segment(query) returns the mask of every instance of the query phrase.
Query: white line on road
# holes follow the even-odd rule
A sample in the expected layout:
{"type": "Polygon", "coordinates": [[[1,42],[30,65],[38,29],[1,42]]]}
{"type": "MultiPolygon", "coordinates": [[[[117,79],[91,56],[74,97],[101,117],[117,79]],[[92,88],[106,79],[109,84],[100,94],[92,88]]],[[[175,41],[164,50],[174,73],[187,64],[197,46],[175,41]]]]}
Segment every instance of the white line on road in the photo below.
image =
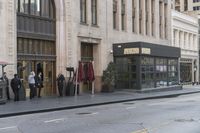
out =
{"type": "Polygon", "coordinates": [[[131,109],[135,109],[137,107],[128,107],[126,108],[127,110],[131,109]]]}
{"type": "Polygon", "coordinates": [[[100,114],[97,112],[93,112],[95,113],[88,114],[88,116],[100,114]]]}
{"type": "Polygon", "coordinates": [[[0,128],[0,130],[4,130],[13,129],[17,128],[17,126],[10,126],[12,127],[8,127],[0,128]]]}
{"type": "Polygon", "coordinates": [[[64,118],[59,118],[61,119],[55,119],[44,121],[44,123],[48,123],[55,122],[64,121],[64,118]]]}

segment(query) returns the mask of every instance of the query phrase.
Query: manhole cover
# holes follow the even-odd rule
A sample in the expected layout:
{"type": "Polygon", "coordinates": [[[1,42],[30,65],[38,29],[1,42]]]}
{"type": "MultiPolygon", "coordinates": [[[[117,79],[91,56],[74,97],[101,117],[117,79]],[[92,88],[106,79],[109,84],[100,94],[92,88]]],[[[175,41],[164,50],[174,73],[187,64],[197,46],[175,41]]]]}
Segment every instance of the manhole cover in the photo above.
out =
{"type": "Polygon", "coordinates": [[[192,119],[176,119],[173,121],[178,122],[194,122],[196,120],[192,119]]]}
{"type": "Polygon", "coordinates": [[[122,103],[126,105],[132,105],[136,103],[134,103],[122,103]]]}
{"type": "Polygon", "coordinates": [[[79,113],[75,113],[78,115],[89,115],[93,113],[90,112],[83,112],[79,113]]]}

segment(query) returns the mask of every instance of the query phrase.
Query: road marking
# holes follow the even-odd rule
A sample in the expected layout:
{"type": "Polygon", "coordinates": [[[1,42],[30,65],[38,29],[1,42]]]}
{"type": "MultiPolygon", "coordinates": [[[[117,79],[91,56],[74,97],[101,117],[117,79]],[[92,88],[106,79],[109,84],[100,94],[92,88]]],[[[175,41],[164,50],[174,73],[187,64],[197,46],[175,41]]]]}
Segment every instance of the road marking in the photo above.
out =
{"type": "Polygon", "coordinates": [[[55,122],[64,121],[64,118],[59,118],[61,119],[55,119],[44,121],[44,123],[50,123],[55,122]]]}
{"type": "Polygon", "coordinates": [[[131,109],[135,109],[137,107],[128,107],[126,108],[127,110],[131,109]]]}
{"type": "Polygon", "coordinates": [[[158,127],[146,128],[132,132],[133,133],[149,133],[149,131],[154,132],[159,129],[168,125],[172,123],[173,122],[168,121],[170,122],[166,122],[159,125],[158,127]]]}
{"type": "Polygon", "coordinates": [[[155,127],[148,130],[153,132],[161,128],[171,124],[173,122],[168,121],[170,122],[166,122],[161,124],[157,127],[155,127]]]}
{"type": "Polygon", "coordinates": [[[138,130],[131,133],[148,133],[148,129],[144,128],[146,129],[138,130]]]}
{"type": "Polygon", "coordinates": [[[95,113],[87,114],[88,116],[100,114],[97,112],[93,112],[95,113]]]}
{"type": "Polygon", "coordinates": [[[16,126],[10,126],[12,127],[8,127],[0,128],[0,130],[5,130],[14,129],[18,127],[16,126]]]}

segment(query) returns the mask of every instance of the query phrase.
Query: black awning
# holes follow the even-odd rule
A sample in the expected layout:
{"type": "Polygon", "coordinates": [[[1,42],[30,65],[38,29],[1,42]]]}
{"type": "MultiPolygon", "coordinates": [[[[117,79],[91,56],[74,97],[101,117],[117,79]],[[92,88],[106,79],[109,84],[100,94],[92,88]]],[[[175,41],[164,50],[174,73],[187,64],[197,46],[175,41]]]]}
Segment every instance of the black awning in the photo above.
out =
{"type": "Polygon", "coordinates": [[[130,42],[128,43],[121,43],[113,44],[113,55],[116,56],[120,56],[137,55],[146,55],[153,56],[164,57],[179,58],[181,56],[181,52],[180,48],[168,46],[156,44],[144,42],[130,42]]]}

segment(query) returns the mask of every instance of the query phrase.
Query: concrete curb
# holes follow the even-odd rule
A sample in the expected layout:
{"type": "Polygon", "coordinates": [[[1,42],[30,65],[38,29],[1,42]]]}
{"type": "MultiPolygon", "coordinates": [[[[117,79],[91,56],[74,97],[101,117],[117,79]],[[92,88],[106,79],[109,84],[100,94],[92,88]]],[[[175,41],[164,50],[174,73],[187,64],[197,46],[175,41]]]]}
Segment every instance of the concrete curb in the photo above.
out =
{"type": "Polygon", "coordinates": [[[174,94],[170,94],[154,96],[145,97],[137,98],[128,99],[120,100],[111,101],[98,103],[86,104],[81,105],[77,105],[65,107],[52,108],[46,109],[42,109],[30,111],[25,111],[13,113],[1,114],[0,113],[0,118],[10,117],[24,115],[40,113],[50,112],[55,111],[68,110],[72,109],[88,107],[95,106],[105,105],[119,103],[134,101],[144,100],[155,99],[167,98],[176,97],[182,95],[187,95],[196,93],[200,93],[200,91],[195,91],[193,92],[182,93],[174,94]]]}

